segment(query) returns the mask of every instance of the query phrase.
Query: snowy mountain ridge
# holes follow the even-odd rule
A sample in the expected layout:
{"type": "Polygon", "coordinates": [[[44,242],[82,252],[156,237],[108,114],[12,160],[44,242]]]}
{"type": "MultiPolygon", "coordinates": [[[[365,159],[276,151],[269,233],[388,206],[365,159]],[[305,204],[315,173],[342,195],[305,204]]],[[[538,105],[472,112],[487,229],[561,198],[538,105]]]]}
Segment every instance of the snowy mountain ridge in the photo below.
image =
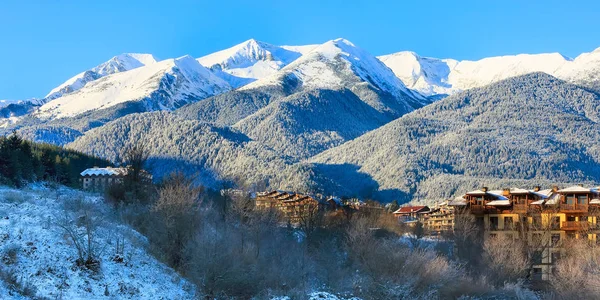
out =
{"type": "MultiPolygon", "coordinates": [[[[81,88],[73,92],[66,94],[43,105],[35,115],[43,119],[73,116],[91,110],[110,107],[122,103],[130,101],[137,101],[146,99],[149,110],[173,110],[197,99],[201,99],[230,90],[230,86],[201,65],[193,58],[189,56],[184,56],[176,59],[169,59],[158,62],[111,74],[89,82],[81,88]]],[[[111,70],[116,71],[122,68],[135,66],[135,62],[131,64],[107,65],[104,70],[111,70]]]]}
{"type": "Polygon", "coordinates": [[[347,73],[352,73],[379,90],[398,96],[405,94],[418,98],[422,96],[407,89],[403,83],[380,61],[349,41],[341,38],[323,43],[285,67],[281,71],[263,79],[244,86],[242,89],[251,89],[277,83],[283,77],[291,75],[302,83],[302,87],[313,88],[327,88],[338,89],[350,80],[347,73]]]}
{"type": "Polygon", "coordinates": [[[317,46],[318,45],[294,46],[276,46],[251,39],[227,49],[223,50],[198,58],[200,63],[228,82],[236,88],[273,74],[282,68],[317,46]]]}
{"type": "Polygon", "coordinates": [[[377,57],[386,65],[404,82],[406,86],[428,96],[444,94],[451,94],[476,87],[481,87],[508,78],[536,72],[543,72],[564,80],[579,84],[590,84],[595,85],[600,79],[600,47],[592,52],[582,54],[573,59],[558,53],[526,54],[510,55],[485,58],[476,61],[432,58],[420,56],[413,52],[405,51],[377,57]]]}
{"type": "Polygon", "coordinates": [[[123,53],[125,54],[118,55],[103,63],[91,69],[78,74],[64,82],[64,83],[55,88],[45,96],[46,102],[57,98],[69,93],[79,90],[89,82],[111,74],[113,74],[130,70],[157,62],[153,55],[149,54],[131,53],[123,53]]]}

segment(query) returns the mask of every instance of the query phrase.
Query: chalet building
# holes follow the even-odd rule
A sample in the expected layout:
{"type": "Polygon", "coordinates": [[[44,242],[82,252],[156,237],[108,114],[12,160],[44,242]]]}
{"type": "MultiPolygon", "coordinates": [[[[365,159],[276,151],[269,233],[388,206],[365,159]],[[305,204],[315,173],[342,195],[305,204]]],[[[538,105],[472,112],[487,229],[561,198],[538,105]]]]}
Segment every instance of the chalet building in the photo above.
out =
{"type": "Polygon", "coordinates": [[[85,170],[80,173],[81,177],[82,186],[84,190],[98,191],[102,191],[111,185],[117,183],[121,183],[128,172],[128,168],[116,168],[108,167],[104,168],[94,167],[85,170]]]}
{"type": "Polygon", "coordinates": [[[438,235],[444,232],[450,232],[453,230],[454,220],[454,207],[449,205],[449,201],[444,201],[440,203],[436,203],[433,207],[425,206],[407,206],[401,207],[393,213],[400,222],[409,225],[413,225],[420,222],[430,235],[438,235]]]}
{"type": "Polygon", "coordinates": [[[468,212],[474,214],[478,223],[483,226],[485,238],[491,238],[501,235],[511,238],[522,238],[527,239],[528,244],[539,249],[536,253],[533,278],[545,280],[549,279],[553,271],[553,265],[567,250],[561,247],[561,241],[567,238],[578,238],[587,239],[593,242],[600,242],[598,220],[600,209],[600,193],[598,188],[588,188],[581,186],[573,186],[561,189],[556,186],[550,189],[542,189],[538,187],[530,190],[517,188],[498,190],[489,190],[485,188],[468,192],[462,197],[451,202],[450,205],[455,207],[457,212],[468,212]]]}
{"type": "Polygon", "coordinates": [[[447,200],[440,203],[436,203],[427,213],[420,213],[420,219],[423,224],[425,229],[429,232],[430,235],[439,235],[445,232],[452,232],[454,225],[454,207],[450,205],[450,201],[447,200]]]}
{"type": "Polygon", "coordinates": [[[430,208],[427,206],[404,206],[393,212],[394,216],[401,222],[407,224],[413,224],[417,222],[422,218],[422,214],[430,212],[430,208]]]}
{"type": "MultiPolygon", "coordinates": [[[[124,179],[127,175],[130,169],[121,167],[120,168],[106,167],[104,168],[94,167],[85,170],[80,173],[81,177],[80,179],[82,186],[84,190],[97,191],[102,191],[111,185],[114,184],[122,183],[124,179]]],[[[141,175],[145,181],[150,182],[152,181],[152,175],[142,169],[141,175]]]]}
{"type": "Polygon", "coordinates": [[[311,196],[295,193],[291,193],[279,191],[273,191],[269,192],[256,193],[254,196],[255,198],[255,207],[262,209],[276,209],[280,211],[286,222],[295,225],[300,224],[304,219],[312,217],[318,210],[320,203],[311,196]]]}

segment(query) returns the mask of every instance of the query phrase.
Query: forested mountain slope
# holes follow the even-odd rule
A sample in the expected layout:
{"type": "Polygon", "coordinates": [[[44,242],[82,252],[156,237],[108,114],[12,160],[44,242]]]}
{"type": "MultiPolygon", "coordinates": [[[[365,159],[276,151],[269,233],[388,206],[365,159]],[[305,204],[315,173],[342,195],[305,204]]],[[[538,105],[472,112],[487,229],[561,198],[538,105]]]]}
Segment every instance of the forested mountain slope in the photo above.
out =
{"type": "Polygon", "coordinates": [[[543,73],[534,73],[512,78],[491,85],[462,92],[418,110],[343,145],[324,152],[311,159],[314,176],[312,183],[319,189],[332,193],[378,197],[384,200],[399,199],[406,201],[414,198],[423,200],[440,199],[482,184],[494,186],[503,184],[502,179],[511,179],[531,185],[553,182],[567,182],[600,181],[600,148],[597,142],[600,137],[600,99],[598,95],[543,73]]]}
{"type": "Polygon", "coordinates": [[[324,44],[284,68],[275,75],[257,81],[244,88],[212,97],[184,107],[172,113],[155,113],[139,114],[122,118],[90,131],[68,146],[111,159],[116,159],[123,146],[136,142],[148,145],[152,152],[154,172],[159,177],[177,168],[191,172],[200,171],[203,182],[210,185],[225,181],[242,181],[246,184],[268,184],[275,188],[303,188],[307,177],[294,164],[323,151],[357,137],[425,104],[427,100],[407,90],[388,68],[376,59],[345,40],[334,40],[324,44]]]}

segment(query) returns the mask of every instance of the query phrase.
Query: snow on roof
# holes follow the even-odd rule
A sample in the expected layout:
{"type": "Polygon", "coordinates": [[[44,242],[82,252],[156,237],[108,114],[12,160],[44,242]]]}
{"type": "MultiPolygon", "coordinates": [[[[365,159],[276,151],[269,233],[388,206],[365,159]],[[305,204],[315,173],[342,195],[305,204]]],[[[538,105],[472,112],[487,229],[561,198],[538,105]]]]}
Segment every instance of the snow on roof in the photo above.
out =
{"type": "Polygon", "coordinates": [[[459,196],[452,200],[447,204],[450,206],[462,206],[466,205],[466,201],[463,197],[459,196]]]}
{"type": "Polygon", "coordinates": [[[590,204],[600,204],[600,199],[594,198],[596,199],[592,199],[589,203],[590,204]]]}
{"type": "Polygon", "coordinates": [[[532,192],[530,191],[525,189],[517,188],[511,188],[510,191],[511,194],[528,194],[532,192]]]}
{"type": "Polygon", "coordinates": [[[508,198],[503,195],[503,191],[501,190],[491,190],[493,191],[488,191],[488,194],[490,194],[495,197],[499,200],[508,200],[508,198]]]}
{"type": "Polygon", "coordinates": [[[403,214],[414,213],[423,211],[427,210],[428,212],[429,208],[426,206],[404,206],[406,207],[401,207],[393,213],[396,214],[403,214]]]}
{"type": "Polygon", "coordinates": [[[127,169],[125,168],[115,168],[109,167],[103,168],[93,167],[95,168],[91,168],[87,169],[80,173],[81,176],[99,176],[103,175],[110,176],[122,176],[127,174],[127,169]]]}
{"type": "Polygon", "coordinates": [[[476,190],[474,191],[468,192],[465,194],[470,195],[484,195],[487,193],[481,190],[476,190]]]}
{"type": "Polygon", "coordinates": [[[547,205],[553,205],[558,204],[559,198],[559,194],[555,194],[557,193],[554,194],[553,193],[545,203],[547,205]]]}
{"type": "Polygon", "coordinates": [[[552,193],[552,189],[545,189],[543,190],[537,191],[532,191],[530,192],[540,197],[544,198],[548,198],[552,193]]]}
{"type": "Polygon", "coordinates": [[[591,189],[582,187],[580,186],[572,186],[558,191],[559,193],[572,192],[582,192],[586,193],[591,191],[591,189]]]}
{"type": "Polygon", "coordinates": [[[495,200],[487,203],[486,205],[493,206],[506,206],[511,205],[510,200],[495,200]]]}
{"type": "Polygon", "coordinates": [[[535,201],[531,203],[529,204],[531,205],[540,205],[544,203],[544,200],[537,200],[539,201],[535,201]]]}

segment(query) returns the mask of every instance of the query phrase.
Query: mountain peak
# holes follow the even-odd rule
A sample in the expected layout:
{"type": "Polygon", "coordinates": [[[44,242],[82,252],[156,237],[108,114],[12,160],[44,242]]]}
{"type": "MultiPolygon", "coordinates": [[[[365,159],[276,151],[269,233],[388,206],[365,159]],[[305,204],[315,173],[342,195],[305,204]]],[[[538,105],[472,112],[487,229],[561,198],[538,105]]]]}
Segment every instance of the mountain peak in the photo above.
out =
{"type": "Polygon", "coordinates": [[[93,81],[105,76],[138,68],[147,65],[153,64],[157,62],[153,55],[140,53],[124,53],[113,57],[109,60],[91,69],[85,71],[69,79],[48,93],[45,98],[48,101],[58,98],[65,94],[71,93],[80,89],[88,83],[88,82],[93,81]]]}

